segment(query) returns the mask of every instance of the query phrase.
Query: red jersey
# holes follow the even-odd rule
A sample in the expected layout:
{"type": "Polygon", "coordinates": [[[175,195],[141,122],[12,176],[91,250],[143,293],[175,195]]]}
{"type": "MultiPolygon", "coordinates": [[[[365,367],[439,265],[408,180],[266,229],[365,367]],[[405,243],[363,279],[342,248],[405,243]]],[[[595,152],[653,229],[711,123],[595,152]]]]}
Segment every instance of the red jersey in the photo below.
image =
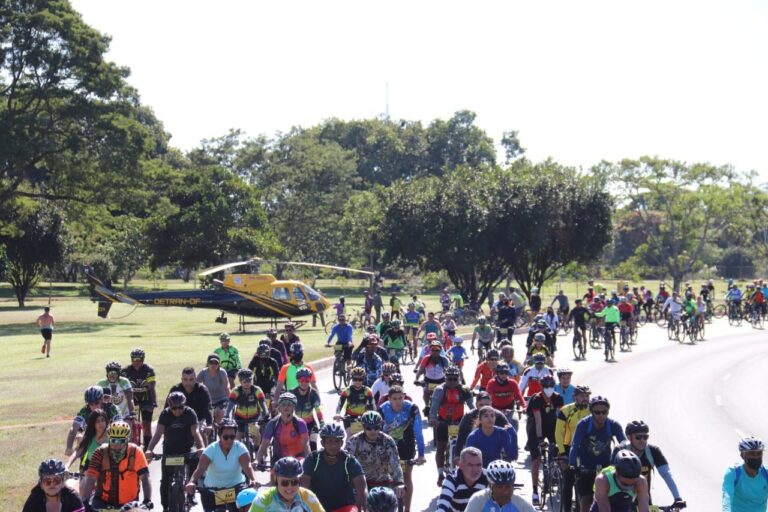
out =
{"type": "Polygon", "coordinates": [[[502,410],[512,409],[515,399],[523,410],[526,405],[518,384],[515,380],[508,378],[506,382],[502,384],[495,378],[488,382],[486,390],[491,397],[492,405],[495,409],[502,410]]]}
{"type": "Polygon", "coordinates": [[[470,388],[474,389],[478,382],[482,388],[486,388],[488,383],[495,375],[495,370],[493,370],[488,366],[487,362],[484,362],[478,365],[470,388]]]}

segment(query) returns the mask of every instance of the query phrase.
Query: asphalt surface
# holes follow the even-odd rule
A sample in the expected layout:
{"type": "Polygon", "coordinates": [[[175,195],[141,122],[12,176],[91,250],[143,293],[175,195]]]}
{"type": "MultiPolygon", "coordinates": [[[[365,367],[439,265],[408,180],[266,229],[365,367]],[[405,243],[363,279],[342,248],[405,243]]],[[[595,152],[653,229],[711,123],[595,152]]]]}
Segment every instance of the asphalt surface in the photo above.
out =
{"type": "MultiPolygon", "coordinates": [[[[570,350],[570,336],[559,336],[558,342],[560,349],[555,360],[556,366],[568,366],[574,371],[573,384],[588,384],[594,393],[608,397],[611,402],[611,417],[624,425],[633,419],[642,419],[651,426],[650,442],[659,446],[667,458],[680,491],[692,512],[720,511],[720,492],[723,473],[728,466],[738,461],[737,442],[741,436],[751,434],[767,438],[768,413],[764,391],[760,387],[761,377],[768,367],[768,333],[745,324],[740,327],[730,327],[724,319],[707,325],[706,340],[692,345],[668,340],[664,329],[652,324],[640,328],[638,343],[628,353],[616,352],[616,362],[604,363],[602,352],[588,350],[586,361],[575,361],[570,350]]],[[[434,510],[439,492],[430,429],[424,429],[427,446],[427,463],[413,471],[415,491],[412,506],[413,512],[434,510]]],[[[326,420],[331,419],[339,398],[332,385],[330,368],[316,371],[326,420]]],[[[517,464],[517,481],[525,486],[514,492],[529,498],[532,491],[527,453],[521,449],[517,464]]],[[[656,505],[670,505],[672,498],[659,474],[653,474],[652,494],[656,505]]],[[[406,390],[422,407],[421,389],[412,384],[412,367],[404,367],[406,390]]],[[[159,507],[160,462],[153,462],[151,468],[155,504],[159,507]]],[[[520,334],[514,337],[513,343],[519,356],[524,351],[525,336],[520,334]]],[[[465,362],[465,376],[471,377],[476,364],[475,358],[465,362]]],[[[520,448],[526,443],[524,431],[519,438],[520,448]]],[[[267,474],[259,473],[258,481],[267,482],[267,474]]]]}

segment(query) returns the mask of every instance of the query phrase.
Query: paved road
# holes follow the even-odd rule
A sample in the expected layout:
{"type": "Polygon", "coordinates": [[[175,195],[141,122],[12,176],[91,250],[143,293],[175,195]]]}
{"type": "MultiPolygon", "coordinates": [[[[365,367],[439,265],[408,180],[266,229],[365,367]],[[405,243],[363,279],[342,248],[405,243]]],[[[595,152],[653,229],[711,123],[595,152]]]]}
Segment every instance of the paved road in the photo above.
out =
{"type": "MultiPolygon", "coordinates": [[[[660,446],[669,460],[679,488],[694,512],[719,510],[721,478],[725,467],[738,459],[737,441],[744,434],[751,433],[767,438],[768,413],[765,407],[765,396],[759,386],[762,374],[768,366],[768,334],[745,325],[731,328],[723,319],[708,326],[707,340],[694,345],[669,342],[664,330],[650,324],[641,329],[638,342],[631,353],[617,353],[617,363],[604,363],[601,353],[587,352],[588,361],[574,361],[569,350],[569,339],[561,336],[559,342],[562,349],[556,363],[574,370],[573,384],[589,384],[594,393],[607,396],[612,402],[611,416],[622,424],[634,419],[643,419],[651,426],[651,442],[660,446]]],[[[434,510],[439,490],[433,452],[428,447],[427,464],[414,470],[415,493],[412,508],[413,512],[434,510]]],[[[517,465],[519,481],[526,486],[516,493],[530,497],[531,485],[526,451],[521,450],[517,465]]],[[[672,500],[663,481],[655,474],[652,492],[658,504],[669,504],[672,500]]],[[[321,392],[326,418],[331,418],[338,399],[334,390],[321,392]]],[[[412,374],[410,366],[404,370],[407,391],[421,405],[421,389],[412,385],[412,374]]],[[[320,390],[332,390],[330,369],[317,371],[320,390]]],[[[159,461],[151,466],[156,501],[159,505],[159,461]]],[[[513,342],[519,353],[524,349],[524,335],[518,335],[513,342]]],[[[469,360],[464,375],[474,370],[475,362],[469,360]]],[[[431,430],[424,430],[425,438],[428,443],[432,438],[431,430]]],[[[525,442],[524,432],[519,440],[521,447],[525,442]]],[[[266,474],[260,474],[259,481],[266,481],[266,474]]]]}

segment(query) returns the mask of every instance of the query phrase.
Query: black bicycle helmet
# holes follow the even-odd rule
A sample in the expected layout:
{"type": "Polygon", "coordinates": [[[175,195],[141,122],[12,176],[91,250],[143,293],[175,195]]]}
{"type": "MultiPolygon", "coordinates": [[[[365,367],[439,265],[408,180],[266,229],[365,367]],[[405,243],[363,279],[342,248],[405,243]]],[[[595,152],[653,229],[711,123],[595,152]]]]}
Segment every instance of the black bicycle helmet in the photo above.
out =
{"type": "Polygon", "coordinates": [[[460,377],[461,373],[461,371],[457,366],[451,365],[446,368],[444,373],[446,378],[449,377],[456,377],[456,378],[460,377]]]}
{"type": "Polygon", "coordinates": [[[312,372],[309,368],[305,367],[304,367],[297,369],[295,376],[297,380],[304,378],[310,379],[312,376],[312,372]]]}
{"type": "Polygon", "coordinates": [[[544,388],[554,388],[555,386],[555,381],[553,377],[549,375],[546,375],[540,379],[541,386],[544,388]]]}
{"type": "Polygon", "coordinates": [[[397,373],[392,373],[390,377],[390,386],[393,386],[398,384],[402,386],[404,384],[404,380],[401,374],[396,372],[397,373]]]}
{"type": "Polygon", "coordinates": [[[295,457],[283,457],[276,462],[273,468],[276,476],[287,478],[298,478],[302,476],[303,470],[301,463],[295,457]]]}
{"type": "Polygon", "coordinates": [[[625,428],[625,434],[628,436],[635,434],[642,433],[649,433],[649,427],[644,421],[640,420],[635,420],[628,423],[625,428]]]}
{"type": "Polygon", "coordinates": [[[38,472],[40,478],[51,475],[62,475],[67,471],[65,466],[61,460],[52,458],[51,459],[47,459],[42,462],[39,467],[38,472]]]}
{"type": "Polygon", "coordinates": [[[268,344],[259,345],[257,349],[257,356],[261,358],[265,358],[270,357],[271,352],[271,348],[268,344]]]}
{"type": "Polygon", "coordinates": [[[291,345],[290,348],[291,357],[294,359],[302,359],[304,354],[303,345],[300,343],[296,342],[291,345]]]}
{"type": "Polygon", "coordinates": [[[613,461],[617,474],[626,478],[635,478],[640,477],[642,465],[639,457],[629,450],[621,449],[615,456],[613,461]]]}
{"type": "Polygon", "coordinates": [[[382,487],[381,486],[370,489],[367,498],[367,510],[370,512],[395,512],[398,508],[398,500],[393,490],[387,487],[382,487]]]}
{"type": "Polygon", "coordinates": [[[108,363],[107,364],[105,368],[107,373],[112,372],[117,372],[119,373],[121,371],[122,367],[120,363],[116,361],[112,361],[108,363]]]}
{"type": "Polygon", "coordinates": [[[170,393],[168,397],[168,401],[171,406],[183,406],[186,402],[186,397],[183,392],[176,391],[171,393],[170,393]]]}
{"type": "Polygon", "coordinates": [[[224,417],[220,422],[218,428],[219,432],[223,432],[222,431],[227,428],[236,430],[237,432],[238,428],[237,422],[233,419],[228,417],[224,417]]]}
{"type": "Polygon", "coordinates": [[[131,359],[136,359],[140,358],[140,359],[144,360],[146,355],[144,350],[141,348],[136,348],[132,350],[130,355],[131,359]]]}
{"type": "Polygon", "coordinates": [[[607,407],[608,408],[610,408],[610,403],[608,399],[602,396],[598,395],[591,398],[589,403],[589,407],[590,411],[597,405],[603,405],[607,407]]]}
{"type": "Polygon", "coordinates": [[[508,364],[504,362],[500,362],[496,367],[495,369],[495,373],[498,374],[508,374],[510,373],[510,369],[508,364]]]}
{"type": "Polygon", "coordinates": [[[538,353],[533,355],[531,359],[534,365],[535,364],[545,364],[546,362],[546,357],[543,353],[538,353]]]}
{"type": "Polygon", "coordinates": [[[500,358],[500,354],[498,350],[494,349],[488,350],[488,351],[485,359],[494,359],[498,360],[500,358]]]}
{"type": "Polygon", "coordinates": [[[366,411],[360,418],[361,423],[364,427],[375,428],[380,428],[383,424],[383,419],[380,413],[373,411],[366,411]]]}
{"type": "Polygon", "coordinates": [[[253,371],[247,368],[243,368],[238,371],[238,379],[241,381],[248,380],[252,380],[253,378],[253,371]]]}

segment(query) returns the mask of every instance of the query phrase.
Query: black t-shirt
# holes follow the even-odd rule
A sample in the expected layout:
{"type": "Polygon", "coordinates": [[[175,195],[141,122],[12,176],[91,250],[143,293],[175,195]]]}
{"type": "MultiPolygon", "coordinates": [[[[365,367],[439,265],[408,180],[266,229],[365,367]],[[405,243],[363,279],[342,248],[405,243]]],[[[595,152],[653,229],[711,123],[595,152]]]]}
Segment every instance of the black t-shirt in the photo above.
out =
{"type": "MultiPolygon", "coordinates": [[[[78,493],[66,486],[63,486],[60,497],[61,499],[61,512],[81,512],[85,509],[83,503],[78,493]]],[[[33,488],[27,500],[24,505],[22,512],[46,512],[46,499],[45,494],[39,485],[33,488]]]]}
{"type": "Polygon", "coordinates": [[[155,372],[153,368],[146,364],[142,364],[137,371],[132,364],[121,370],[121,376],[127,378],[131,383],[134,401],[139,404],[143,404],[148,403],[150,399],[149,390],[149,383],[155,381],[155,372]]]}
{"type": "Polygon", "coordinates": [[[183,392],[186,398],[186,405],[194,410],[199,421],[206,421],[207,425],[212,425],[213,421],[210,410],[211,406],[211,400],[209,391],[205,385],[196,382],[193,387],[191,393],[187,393],[181,383],[174,386],[170,389],[169,394],[176,391],[183,392]]]}
{"type": "Polygon", "coordinates": [[[356,458],[343,451],[339,452],[336,463],[332,465],[326,464],[321,450],[311,453],[303,462],[304,474],[310,477],[310,488],[316,495],[321,504],[326,511],[332,511],[346,506],[355,504],[354,487],[351,483],[354,478],[363,474],[362,466],[356,458]]]}
{"type": "Polygon", "coordinates": [[[181,416],[177,417],[167,408],[162,411],[158,420],[158,424],[164,426],[165,430],[163,444],[163,453],[172,455],[185,454],[191,451],[194,444],[194,439],[190,428],[198,423],[197,416],[193,409],[185,406],[184,412],[181,416]]]}
{"type": "Polygon", "coordinates": [[[557,393],[553,393],[548,402],[542,391],[532,396],[528,404],[526,411],[528,415],[528,425],[535,427],[535,420],[532,413],[536,410],[540,411],[542,423],[542,434],[552,433],[553,435],[559,409],[565,405],[562,396],[557,393]]]}
{"type": "Polygon", "coordinates": [[[260,387],[267,396],[276,384],[280,369],[280,366],[276,360],[272,357],[266,358],[259,358],[258,356],[254,356],[248,365],[248,368],[254,372],[255,381],[256,385],[260,387]]]}
{"type": "MultiPolygon", "coordinates": [[[[641,475],[647,479],[650,487],[651,470],[668,464],[667,460],[658,446],[648,444],[647,449],[642,452],[639,456],[642,465],[641,470],[641,475]],[[649,452],[653,461],[653,465],[648,457],[649,452]]],[[[621,449],[631,449],[631,445],[628,440],[620,443],[613,450],[611,457],[611,461],[621,449]]]]}
{"type": "Polygon", "coordinates": [[[573,319],[574,323],[579,326],[585,326],[587,321],[585,317],[586,314],[588,319],[589,313],[588,309],[582,306],[576,306],[570,313],[569,317],[573,319]]]}

